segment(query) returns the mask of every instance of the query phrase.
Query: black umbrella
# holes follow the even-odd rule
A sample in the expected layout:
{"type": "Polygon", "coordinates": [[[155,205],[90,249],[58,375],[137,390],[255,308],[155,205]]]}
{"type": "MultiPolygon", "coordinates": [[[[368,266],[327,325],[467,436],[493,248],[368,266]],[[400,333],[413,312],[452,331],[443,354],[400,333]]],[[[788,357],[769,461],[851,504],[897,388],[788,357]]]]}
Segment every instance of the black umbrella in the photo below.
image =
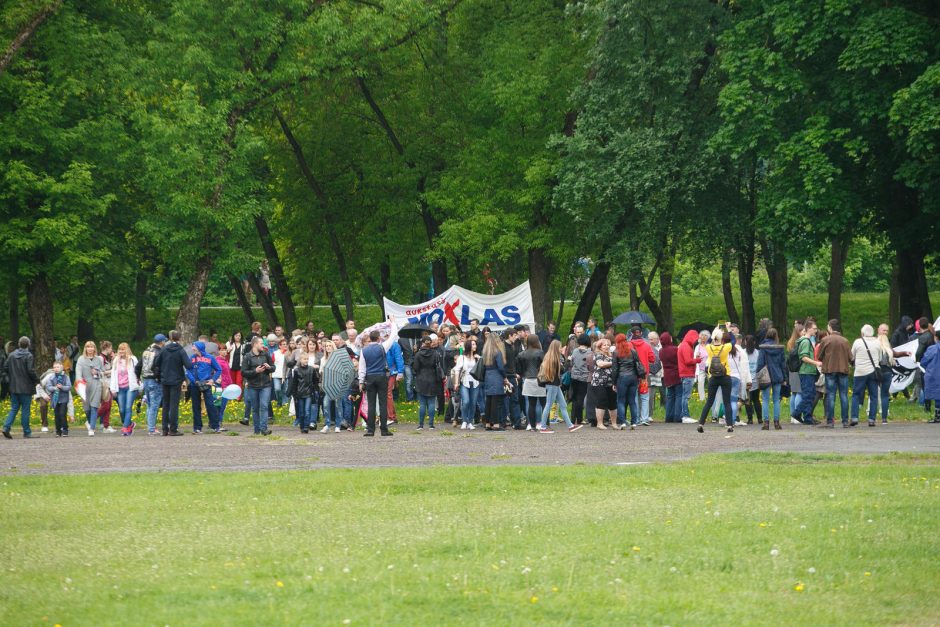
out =
{"type": "Polygon", "coordinates": [[[429,333],[433,333],[433,330],[429,326],[416,323],[410,323],[401,328],[398,333],[399,337],[410,339],[420,339],[425,332],[429,333]]]}
{"type": "Polygon", "coordinates": [[[656,323],[647,313],[636,311],[628,311],[617,316],[612,322],[619,325],[631,325],[654,324],[656,323]]]}
{"type": "Polygon", "coordinates": [[[677,338],[680,342],[684,336],[691,330],[695,330],[696,332],[700,333],[705,330],[710,331],[714,326],[699,321],[697,321],[683,327],[679,330],[677,338]]]}

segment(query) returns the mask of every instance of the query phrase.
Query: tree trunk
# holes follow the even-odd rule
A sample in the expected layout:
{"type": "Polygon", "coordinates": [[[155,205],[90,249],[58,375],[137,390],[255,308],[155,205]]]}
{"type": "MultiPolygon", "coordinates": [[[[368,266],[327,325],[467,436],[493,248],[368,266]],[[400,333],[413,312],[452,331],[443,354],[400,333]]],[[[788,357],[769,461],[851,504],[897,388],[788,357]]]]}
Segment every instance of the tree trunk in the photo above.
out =
{"type": "Polygon", "coordinates": [[[533,301],[533,308],[536,326],[544,329],[552,311],[549,280],[551,263],[545,254],[545,250],[540,247],[529,248],[528,263],[530,288],[533,301]]]}
{"type": "Polygon", "coordinates": [[[613,314],[609,290],[609,273],[603,282],[600,290],[601,310],[604,327],[613,320],[614,316],[613,314]]]}
{"type": "Polygon", "coordinates": [[[899,274],[899,266],[896,257],[892,265],[888,305],[888,318],[891,331],[900,325],[901,312],[900,314],[900,297],[899,274]]]}
{"type": "Polygon", "coordinates": [[[576,310],[574,318],[577,321],[587,322],[588,318],[591,316],[594,305],[600,293],[601,287],[606,282],[610,269],[610,262],[603,261],[596,264],[590,276],[576,310]]]}
{"type": "Polygon", "coordinates": [[[181,341],[185,344],[196,340],[199,334],[200,306],[208,286],[209,275],[213,266],[212,256],[205,255],[196,261],[195,271],[189,282],[176,318],[176,328],[181,334],[181,341]]]}
{"type": "Polygon", "coordinates": [[[19,304],[19,284],[16,276],[12,276],[8,285],[9,327],[9,340],[14,342],[20,337],[19,304]]]}
{"type": "Polygon", "coordinates": [[[562,284],[560,291],[559,305],[557,317],[555,319],[556,324],[556,328],[560,328],[562,318],[564,313],[566,294],[566,282],[562,284]]]}
{"type": "Polygon", "coordinates": [[[390,267],[390,263],[387,257],[380,263],[380,285],[383,296],[389,296],[392,290],[391,286],[390,267]]]}
{"type": "Polygon", "coordinates": [[[639,294],[637,290],[637,285],[636,281],[630,280],[628,285],[630,308],[631,311],[638,311],[640,308],[640,299],[639,294]]]}
{"type": "Polygon", "coordinates": [[[134,341],[141,342],[146,339],[147,331],[147,304],[148,278],[146,273],[142,271],[138,271],[136,276],[135,293],[135,326],[134,341]]]}
{"type": "Polygon", "coordinates": [[[376,301],[380,309],[383,321],[385,318],[385,313],[383,293],[379,286],[371,276],[366,276],[366,282],[376,301]]]}
{"type": "Polygon", "coordinates": [[[468,286],[469,272],[467,260],[462,257],[455,257],[454,262],[454,266],[457,276],[457,283],[464,287],[468,286]]]}
{"type": "Polygon", "coordinates": [[[656,318],[660,331],[674,331],[674,321],[672,295],[672,287],[675,265],[675,251],[671,246],[666,252],[660,268],[660,288],[659,307],[661,315],[656,318]]]}
{"type": "Polygon", "coordinates": [[[722,257],[721,276],[722,274],[722,292],[726,309],[728,320],[735,323],[739,322],[739,315],[734,301],[730,273],[731,269],[730,256],[730,252],[726,251],[722,257]]]}
{"type": "Polygon", "coordinates": [[[327,286],[326,289],[331,311],[337,324],[337,329],[345,329],[345,321],[337,301],[335,293],[331,287],[327,286]]]}
{"type": "Polygon", "coordinates": [[[254,321],[254,314],[249,300],[245,292],[241,281],[233,273],[229,272],[226,276],[232,286],[234,292],[239,305],[245,316],[247,324],[250,327],[254,321]]]}
{"type": "Polygon", "coordinates": [[[269,328],[272,329],[279,324],[277,314],[269,295],[264,293],[261,287],[260,282],[257,276],[254,272],[247,272],[247,279],[251,290],[255,293],[269,328]]]}
{"type": "Polygon", "coordinates": [[[897,249],[896,254],[898,265],[898,281],[899,311],[902,316],[907,315],[915,319],[926,315],[932,322],[934,318],[930,301],[924,265],[925,254],[922,247],[918,244],[912,244],[904,249],[897,249]]]}
{"type": "Polygon", "coordinates": [[[32,347],[35,358],[35,370],[40,373],[51,367],[54,357],[53,300],[45,273],[40,273],[27,284],[26,291],[27,310],[32,332],[32,347]]]}
{"type": "Polygon", "coordinates": [[[831,244],[831,267],[828,282],[828,302],[827,313],[829,319],[841,319],[841,297],[846,263],[850,242],[850,235],[842,234],[833,238],[831,244]]]}
{"type": "Polygon", "coordinates": [[[770,285],[771,311],[771,318],[773,326],[777,328],[782,338],[788,334],[791,328],[788,312],[788,270],[786,258],[779,246],[771,241],[763,240],[761,245],[765,265],[770,285]]]}
{"type": "Polygon", "coordinates": [[[12,61],[17,51],[28,42],[40,25],[56,12],[63,5],[63,0],[56,0],[36,13],[33,17],[17,34],[7,48],[0,60],[0,74],[4,73],[12,61]]]}
{"type": "Polygon", "coordinates": [[[285,326],[288,332],[298,328],[295,308],[279,254],[275,245],[267,222],[264,217],[259,215],[254,218],[255,226],[260,238],[263,250],[268,261],[271,275],[277,295],[280,301],[285,326]]]}
{"type": "Polygon", "coordinates": [[[755,257],[755,242],[753,236],[749,236],[737,254],[737,262],[739,286],[741,301],[741,318],[739,322],[743,334],[753,334],[756,330],[756,316],[753,292],[753,276],[755,257]]]}
{"type": "Polygon", "coordinates": [[[77,326],[76,333],[80,343],[96,339],[93,319],[94,309],[90,304],[84,293],[80,293],[78,300],[77,315],[77,326]]]}

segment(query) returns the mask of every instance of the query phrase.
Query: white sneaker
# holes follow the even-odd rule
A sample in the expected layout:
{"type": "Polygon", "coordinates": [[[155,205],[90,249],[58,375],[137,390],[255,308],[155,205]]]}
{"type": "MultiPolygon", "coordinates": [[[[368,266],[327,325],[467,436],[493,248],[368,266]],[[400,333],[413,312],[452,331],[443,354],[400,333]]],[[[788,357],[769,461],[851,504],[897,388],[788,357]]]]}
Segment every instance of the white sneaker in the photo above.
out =
{"type": "Polygon", "coordinates": [[[525,430],[527,431],[531,431],[533,430],[531,425],[527,425],[525,430]]]}
{"type": "Polygon", "coordinates": [[[468,425],[467,429],[470,430],[475,430],[476,428],[472,423],[468,423],[468,425]]]}
{"type": "Polygon", "coordinates": [[[468,427],[467,423],[465,422],[463,423],[461,423],[460,429],[462,430],[466,430],[468,427]]]}
{"type": "Polygon", "coordinates": [[[330,428],[327,424],[327,426],[324,426],[323,429],[320,430],[321,433],[326,433],[330,432],[330,428]]]}
{"type": "Polygon", "coordinates": [[[803,423],[795,418],[791,416],[790,424],[802,425],[803,423]]]}
{"type": "Polygon", "coordinates": [[[89,429],[88,432],[88,436],[90,437],[94,437],[95,433],[94,430],[89,429]]]}
{"type": "Polygon", "coordinates": [[[683,417],[682,420],[682,424],[696,424],[698,421],[693,418],[689,417],[683,417]]]}
{"type": "Polygon", "coordinates": [[[42,428],[41,426],[41,431],[42,433],[46,433],[50,431],[49,430],[48,427],[43,426],[42,428]]]}
{"type": "Polygon", "coordinates": [[[89,421],[86,420],[84,424],[86,429],[90,429],[89,421]]]}
{"type": "Polygon", "coordinates": [[[334,431],[337,433],[338,433],[342,430],[338,427],[335,427],[334,431]]]}
{"type": "Polygon", "coordinates": [[[110,426],[103,430],[103,432],[110,433],[115,433],[116,431],[114,428],[110,426]]]}

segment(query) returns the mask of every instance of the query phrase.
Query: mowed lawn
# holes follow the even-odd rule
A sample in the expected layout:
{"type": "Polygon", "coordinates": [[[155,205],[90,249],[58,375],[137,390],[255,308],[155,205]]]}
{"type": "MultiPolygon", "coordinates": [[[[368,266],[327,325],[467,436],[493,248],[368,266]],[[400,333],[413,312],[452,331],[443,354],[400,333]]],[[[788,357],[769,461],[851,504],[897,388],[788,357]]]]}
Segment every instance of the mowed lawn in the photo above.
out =
{"type": "Polygon", "coordinates": [[[0,514],[0,625],[198,624],[519,624],[528,622],[582,624],[938,624],[940,616],[937,516],[940,511],[940,457],[895,456],[847,458],[742,453],[668,465],[334,470],[307,472],[122,474],[3,478],[0,514]]]}

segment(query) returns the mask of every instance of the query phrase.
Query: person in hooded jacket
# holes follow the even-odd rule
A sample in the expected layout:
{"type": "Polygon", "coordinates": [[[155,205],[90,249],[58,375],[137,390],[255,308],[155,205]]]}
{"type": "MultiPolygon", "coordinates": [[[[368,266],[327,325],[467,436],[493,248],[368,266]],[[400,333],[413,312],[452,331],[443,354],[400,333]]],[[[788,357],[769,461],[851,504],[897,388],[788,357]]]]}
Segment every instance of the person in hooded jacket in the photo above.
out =
{"type": "Polygon", "coordinates": [[[643,336],[643,328],[635,325],[631,330],[631,335],[630,342],[636,352],[640,362],[644,367],[647,375],[638,380],[637,398],[640,415],[640,420],[638,424],[645,426],[651,425],[650,406],[649,374],[651,366],[655,360],[656,356],[651,345],[643,336]]]}
{"type": "Polygon", "coordinates": [[[761,390],[764,419],[762,430],[770,430],[771,400],[773,408],[772,414],[775,429],[780,430],[781,394],[782,386],[788,379],[789,375],[786,364],[786,347],[780,344],[777,330],[771,326],[765,333],[765,338],[758,346],[756,373],[766,366],[771,383],[769,386],[761,390]]]}
{"type": "Polygon", "coordinates": [[[434,421],[438,392],[444,375],[442,361],[438,350],[432,347],[433,340],[429,337],[424,337],[421,342],[421,347],[414,356],[412,366],[415,389],[418,396],[419,406],[419,429],[423,429],[425,417],[428,418],[429,428],[434,429],[434,421]]]}
{"type": "Polygon", "coordinates": [[[690,423],[695,421],[690,415],[689,403],[695,384],[699,368],[702,358],[695,353],[699,342],[699,333],[693,329],[687,332],[683,337],[677,350],[677,358],[678,372],[682,386],[682,398],[679,409],[681,414],[681,422],[690,423]]]}
{"type": "Polygon", "coordinates": [[[678,348],[673,344],[671,335],[667,332],[663,332],[660,336],[661,347],[659,352],[659,356],[662,367],[662,381],[665,391],[666,398],[665,409],[665,423],[682,423],[682,381],[679,375],[678,362],[678,348]]]}
{"type": "Polygon", "coordinates": [[[197,340],[193,345],[195,352],[191,358],[192,368],[187,371],[193,410],[193,432],[196,436],[202,433],[202,404],[205,403],[210,427],[216,433],[220,432],[220,427],[216,410],[212,388],[213,384],[219,385],[222,370],[215,358],[207,353],[205,343],[197,340]]]}
{"type": "Polygon", "coordinates": [[[163,436],[179,436],[184,435],[178,430],[179,414],[179,407],[182,383],[188,373],[193,367],[192,363],[180,343],[181,333],[177,330],[172,330],[169,335],[169,341],[154,359],[153,366],[154,379],[162,385],[162,430],[163,436]]]}
{"type": "Polygon", "coordinates": [[[588,362],[592,355],[590,337],[582,332],[576,339],[577,346],[570,352],[569,358],[571,366],[571,381],[570,394],[572,402],[572,421],[576,424],[582,424],[584,420],[585,401],[591,378],[588,366],[588,362]]]}
{"type": "Polygon", "coordinates": [[[39,379],[34,367],[34,358],[30,350],[30,339],[24,336],[19,339],[18,348],[9,355],[5,365],[5,370],[9,379],[11,399],[11,407],[3,427],[3,436],[8,439],[12,439],[10,430],[17,413],[21,412],[21,422],[24,438],[39,437],[31,435],[30,420],[31,399],[39,379]]]}
{"type": "Polygon", "coordinates": [[[935,343],[931,345],[926,349],[919,365],[924,369],[924,391],[925,399],[933,401],[935,405],[934,418],[928,422],[935,424],[940,424],[940,342],[940,331],[935,330],[935,343]]]}

